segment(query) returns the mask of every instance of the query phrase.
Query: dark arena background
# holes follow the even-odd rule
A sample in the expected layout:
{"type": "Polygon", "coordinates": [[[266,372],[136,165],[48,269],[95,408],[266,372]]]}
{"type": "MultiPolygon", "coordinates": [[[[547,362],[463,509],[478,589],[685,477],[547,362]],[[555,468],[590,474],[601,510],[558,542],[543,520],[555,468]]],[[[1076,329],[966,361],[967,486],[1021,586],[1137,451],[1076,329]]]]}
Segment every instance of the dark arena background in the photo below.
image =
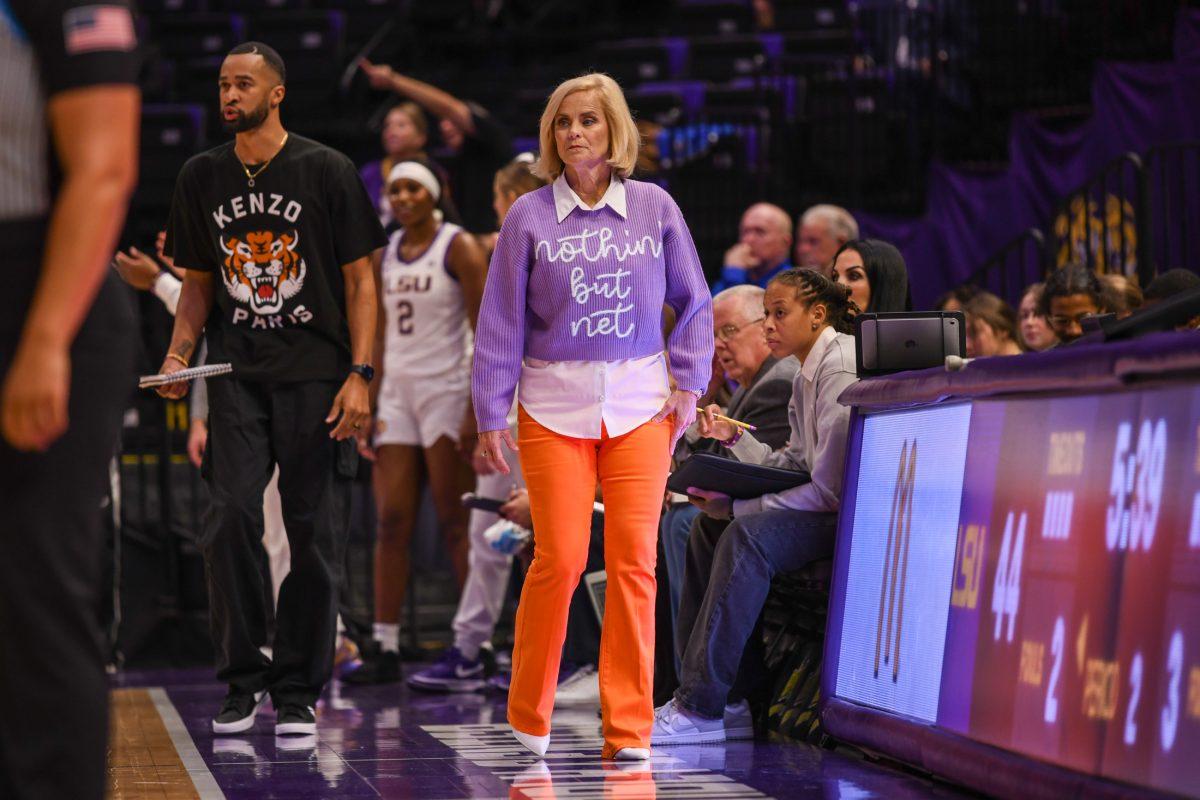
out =
{"type": "MultiPolygon", "coordinates": [[[[642,139],[633,178],[664,188],[683,214],[711,289],[766,282],[765,268],[810,266],[846,283],[833,255],[846,240],[883,240],[899,250],[898,303],[883,307],[885,273],[867,263],[868,311],[953,321],[964,330],[930,361],[903,360],[926,344],[916,333],[855,333],[877,368],[839,396],[850,415],[833,556],[774,576],[751,634],[757,679],[747,697],[754,735],[652,748],[647,762],[602,760],[596,651],[604,602],[604,565],[590,562],[571,612],[564,662],[550,750],[542,760],[516,742],[505,717],[515,613],[533,548],[520,544],[475,679],[421,684],[456,645],[459,566],[422,462],[407,475],[421,487],[405,557],[395,661],[386,661],[374,602],[393,575],[375,563],[387,518],[367,459],[355,475],[341,578],[334,675],[316,705],[316,736],[273,736],[270,705],[250,730],[219,735],[210,724],[226,689],[215,677],[202,532],[212,501],[201,469],[192,402],[131,388],[105,510],[104,594],[99,612],[110,670],[109,798],[122,798],[811,798],[1200,798],[1200,222],[1200,4],[1165,0],[146,0],[132,4],[141,62],[140,171],[115,261],[137,311],[139,376],[158,373],[175,324],[158,274],[174,275],[155,238],[168,225],[178,173],[190,157],[228,141],[216,82],[227,53],[246,40],[270,44],[287,64],[282,126],[350,157],[391,233],[398,227],[387,193],[392,166],[419,153],[442,181],[465,229],[494,248],[493,175],[523,154],[539,155],[539,118],[554,87],[579,74],[602,71],[620,83],[642,139]]],[[[666,539],[688,498],[665,499],[657,573],[654,706],[668,704],[685,675],[675,636],[683,562],[666,539]]],[[[739,381],[734,341],[753,318],[715,326],[718,374],[706,399],[729,407],[739,381]]],[[[774,406],[786,445],[788,391],[774,406]]]]}

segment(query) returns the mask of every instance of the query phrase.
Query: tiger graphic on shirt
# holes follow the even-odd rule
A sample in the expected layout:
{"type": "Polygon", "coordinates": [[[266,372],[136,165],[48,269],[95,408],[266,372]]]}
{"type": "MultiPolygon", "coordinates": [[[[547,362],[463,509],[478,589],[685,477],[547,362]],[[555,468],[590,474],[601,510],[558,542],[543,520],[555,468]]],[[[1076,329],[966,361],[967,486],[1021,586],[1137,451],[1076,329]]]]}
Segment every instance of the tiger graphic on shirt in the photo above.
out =
{"type": "Polygon", "coordinates": [[[225,255],[223,262],[222,276],[226,289],[234,300],[247,306],[257,315],[273,315],[281,311],[284,301],[300,293],[307,271],[305,261],[298,251],[299,232],[295,229],[283,233],[267,230],[250,231],[242,235],[219,236],[220,246],[225,255]]]}

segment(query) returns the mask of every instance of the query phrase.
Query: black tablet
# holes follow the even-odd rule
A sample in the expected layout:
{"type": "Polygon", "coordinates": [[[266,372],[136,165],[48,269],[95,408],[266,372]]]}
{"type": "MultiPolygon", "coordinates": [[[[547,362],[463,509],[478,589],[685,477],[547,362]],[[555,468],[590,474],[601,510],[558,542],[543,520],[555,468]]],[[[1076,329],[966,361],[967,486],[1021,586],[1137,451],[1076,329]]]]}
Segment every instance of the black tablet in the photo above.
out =
{"type": "Polygon", "coordinates": [[[810,481],[810,475],[805,472],[744,463],[731,458],[708,453],[696,453],[685,460],[669,477],[667,485],[670,490],[680,494],[687,494],[688,487],[721,492],[735,499],[746,499],[783,491],[810,481]]]}

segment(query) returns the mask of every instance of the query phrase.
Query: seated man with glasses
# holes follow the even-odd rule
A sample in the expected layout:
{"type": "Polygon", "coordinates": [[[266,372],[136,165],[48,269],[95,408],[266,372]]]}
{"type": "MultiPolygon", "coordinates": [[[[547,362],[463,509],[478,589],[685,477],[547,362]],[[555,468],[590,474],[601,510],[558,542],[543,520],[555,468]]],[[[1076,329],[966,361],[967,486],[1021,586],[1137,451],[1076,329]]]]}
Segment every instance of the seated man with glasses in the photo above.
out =
{"type": "Polygon", "coordinates": [[[1083,335],[1082,320],[1086,317],[1101,314],[1107,311],[1103,287],[1095,273],[1082,264],[1068,264],[1054,271],[1046,281],[1041,298],[1041,312],[1049,321],[1050,325],[1061,344],[1069,344],[1083,335]]]}
{"type": "MultiPolygon", "coordinates": [[[[779,359],[770,353],[762,330],[764,289],[748,284],[729,288],[719,293],[713,300],[713,312],[716,359],[725,378],[736,383],[737,388],[725,412],[728,416],[755,426],[757,439],[776,449],[787,443],[790,432],[787,413],[792,393],[792,382],[800,364],[794,357],[779,359]]],[[[693,521],[701,512],[683,496],[673,496],[662,522],[661,536],[669,580],[672,620],[678,608],[688,537],[693,521]]],[[[675,457],[680,462],[694,452],[708,452],[728,455],[716,440],[701,438],[694,423],[677,445],[675,457]]]]}

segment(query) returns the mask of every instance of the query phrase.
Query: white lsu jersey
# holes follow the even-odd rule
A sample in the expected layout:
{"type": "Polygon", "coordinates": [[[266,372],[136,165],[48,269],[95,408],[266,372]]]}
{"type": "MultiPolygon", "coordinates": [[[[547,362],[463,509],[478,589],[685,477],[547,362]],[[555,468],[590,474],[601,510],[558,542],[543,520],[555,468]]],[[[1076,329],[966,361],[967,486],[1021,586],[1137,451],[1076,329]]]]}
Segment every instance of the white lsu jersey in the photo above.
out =
{"type": "Polygon", "coordinates": [[[412,261],[404,261],[399,253],[404,230],[392,233],[381,264],[382,294],[385,311],[384,362],[384,379],[397,376],[437,376],[469,369],[468,343],[470,329],[462,289],[457,279],[449,273],[447,259],[451,241],[464,229],[451,223],[442,223],[427,249],[412,261]]]}

